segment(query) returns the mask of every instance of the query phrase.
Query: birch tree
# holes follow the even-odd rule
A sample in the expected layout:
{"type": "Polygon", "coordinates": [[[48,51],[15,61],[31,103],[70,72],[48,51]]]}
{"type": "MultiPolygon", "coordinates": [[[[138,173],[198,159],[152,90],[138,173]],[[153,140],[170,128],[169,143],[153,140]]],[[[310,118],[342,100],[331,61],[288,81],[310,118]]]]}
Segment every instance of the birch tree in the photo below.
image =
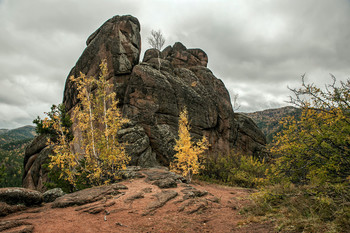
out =
{"type": "Polygon", "coordinates": [[[178,134],[179,138],[176,140],[176,144],[174,148],[177,152],[174,156],[174,161],[170,165],[171,170],[182,174],[187,180],[190,183],[194,174],[198,174],[201,167],[202,167],[199,161],[199,157],[207,150],[209,145],[208,141],[204,135],[202,140],[196,143],[192,142],[190,132],[190,126],[188,118],[188,112],[185,107],[184,110],[180,113],[179,120],[179,127],[178,134]]]}
{"type": "MultiPolygon", "coordinates": [[[[75,123],[74,132],[81,132],[81,137],[75,137],[69,144],[64,141],[64,133],[59,134],[58,140],[52,143],[54,149],[55,155],[51,157],[50,168],[57,167],[62,171],[62,176],[73,185],[77,184],[78,176],[85,178],[84,182],[92,186],[106,184],[114,181],[119,178],[119,171],[125,169],[130,159],[126,154],[124,145],[120,143],[117,138],[117,134],[123,124],[129,121],[122,117],[116,98],[116,94],[113,90],[113,85],[107,80],[108,72],[107,65],[104,60],[100,65],[101,72],[99,78],[89,77],[81,73],[79,77],[72,77],[70,78],[76,85],[78,93],[77,97],[80,102],[73,108],[72,119],[75,123]],[[72,150],[73,144],[78,144],[81,148],[81,154],[72,150]]],[[[59,120],[54,120],[55,129],[61,130],[59,120]]]]}

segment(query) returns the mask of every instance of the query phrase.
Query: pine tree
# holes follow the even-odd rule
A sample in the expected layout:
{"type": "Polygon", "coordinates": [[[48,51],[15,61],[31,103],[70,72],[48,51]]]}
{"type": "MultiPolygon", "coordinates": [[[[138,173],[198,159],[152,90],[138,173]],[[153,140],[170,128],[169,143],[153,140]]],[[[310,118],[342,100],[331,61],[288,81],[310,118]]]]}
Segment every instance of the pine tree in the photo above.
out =
{"type": "Polygon", "coordinates": [[[181,173],[190,183],[194,174],[198,174],[201,167],[201,165],[199,161],[199,157],[203,154],[205,150],[207,150],[209,145],[208,141],[204,135],[202,140],[196,143],[196,144],[191,141],[191,136],[189,132],[190,126],[188,119],[188,113],[185,107],[184,110],[180,113],[179,120],[179,129],[178,134],[179,138],[176,140],[176,144],[174,148],[177,152],[174,156],[174,161],[170,165],[171,170],[181,173]]]}

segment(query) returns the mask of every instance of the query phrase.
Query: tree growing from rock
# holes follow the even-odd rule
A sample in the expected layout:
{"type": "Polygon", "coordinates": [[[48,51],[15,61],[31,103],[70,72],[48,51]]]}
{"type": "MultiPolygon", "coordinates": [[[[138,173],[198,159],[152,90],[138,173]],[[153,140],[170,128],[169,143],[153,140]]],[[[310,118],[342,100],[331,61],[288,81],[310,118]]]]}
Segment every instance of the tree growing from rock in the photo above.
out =
{"type": "Polygon", "coordinates": [[[125,168],[130,158],[126,155],[124,145],[118,142],[117,134],[122,125],[129,120],[123,118],[118,106],[118,100],[116,100],[116,93],[112,91],[113,85],[106,80],[108,72],[107,65],[104,60],[100,65],[101,72],[100,76],[97,80],[93,77],[86,77],[82,72],[78,78],[73,77],[69,78],[77,85],[79,103],[73,108],[72,118],[75,123],[74,130],[81,135],[70,141],[66,138],[68,128],[63,127],[58,114],[54,114],[50,120],[46,119],[45,124],[48,126],[52,124],[57,133],[57,139],[50,142],[56,155],[51,156],[50,168],[58,168],[61,172],[61,177],[68,181],[73,185],[82,182],[88,185],[99,185],[108,183],[118,179],[118,172],[125,168]],[[73,144],[80,145],[79,153],[73,150],[73,144]],[[86,180],[81,180],[83,176],[86,180]]]}
{"type": "Polygon", "coordinates": [[[233,93],[232,98],[232,102],[233,106],[232,106],[234,111],[238,111],[241,106],[238,100],[239,94],[237,94],[233,93]]]}
{"type": "Polygon", "coordinates": [[[209,145],[208,141],[204,135],[201,141],[196,143],[192,142],[190,132],[189,134],[190,126],[188,116],[188,112],[185,107],[181,112],[179,118],[179,127],[178,134],[179,138],[176,140],[176,144],[174,149],[177,153],[174,156],[174,161],[170,165],[171,170],[176,171],[174,172],[180,173],[186,178],[188,182],[191,182],[193,174],[198,174],[201,167],[202,167],[199,161],[200,156],[207,150],[209,145]]]}
{"type": "Polygon", "coordinates": [[[154,30],[151,31],[151,36],[147,38],[148,42],[151,47],[159,50],[163,47],[165,42],[165,38],[164,38],[162,33],[161,30],[156,31],[154,30]]]}

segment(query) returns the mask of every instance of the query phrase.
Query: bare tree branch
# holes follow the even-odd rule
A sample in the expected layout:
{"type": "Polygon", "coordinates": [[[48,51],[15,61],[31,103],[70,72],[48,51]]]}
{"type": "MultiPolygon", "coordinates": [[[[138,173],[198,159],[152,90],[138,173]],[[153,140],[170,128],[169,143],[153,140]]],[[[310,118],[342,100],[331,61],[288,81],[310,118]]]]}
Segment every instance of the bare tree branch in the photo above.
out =
{"type": "Polygon", "coordinates": [[[162,33],[161,30],[156,31],[154,30],[151,31],[151,36],[147,38],[148,42],[151,47],[159,50],[163,47],[165,42],[165,38],[164,38],[162,33]]]}

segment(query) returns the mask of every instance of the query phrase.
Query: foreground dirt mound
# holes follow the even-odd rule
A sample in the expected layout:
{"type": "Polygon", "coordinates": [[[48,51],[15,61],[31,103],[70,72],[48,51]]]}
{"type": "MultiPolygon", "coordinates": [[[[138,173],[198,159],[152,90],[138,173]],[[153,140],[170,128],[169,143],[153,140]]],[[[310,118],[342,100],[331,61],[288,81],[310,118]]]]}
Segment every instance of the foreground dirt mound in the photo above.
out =
{"type": "Polygon", "coordinates": [[[179,177],[165,169],[156,168],[139,171],[146,177],[142,178],[132,179],[116,184],[84,190],[63,196],[52,203],[44,204],[40,207],[32,208],[0,219],[0,231],[7,232],[106,232],[272,232],[271,224],[265,223],[243,224],[247,222],[239,213],[240,208],[248,203],[247,197],[252,190],[201,183],[191,184],[181,183],[179,177]],[[175,180],[175,185],[171,185],[172,188],[161,188],[157,185],[167,180],[175,180]],[[65,201],[70,205],[57,205],[65,201]]]}

